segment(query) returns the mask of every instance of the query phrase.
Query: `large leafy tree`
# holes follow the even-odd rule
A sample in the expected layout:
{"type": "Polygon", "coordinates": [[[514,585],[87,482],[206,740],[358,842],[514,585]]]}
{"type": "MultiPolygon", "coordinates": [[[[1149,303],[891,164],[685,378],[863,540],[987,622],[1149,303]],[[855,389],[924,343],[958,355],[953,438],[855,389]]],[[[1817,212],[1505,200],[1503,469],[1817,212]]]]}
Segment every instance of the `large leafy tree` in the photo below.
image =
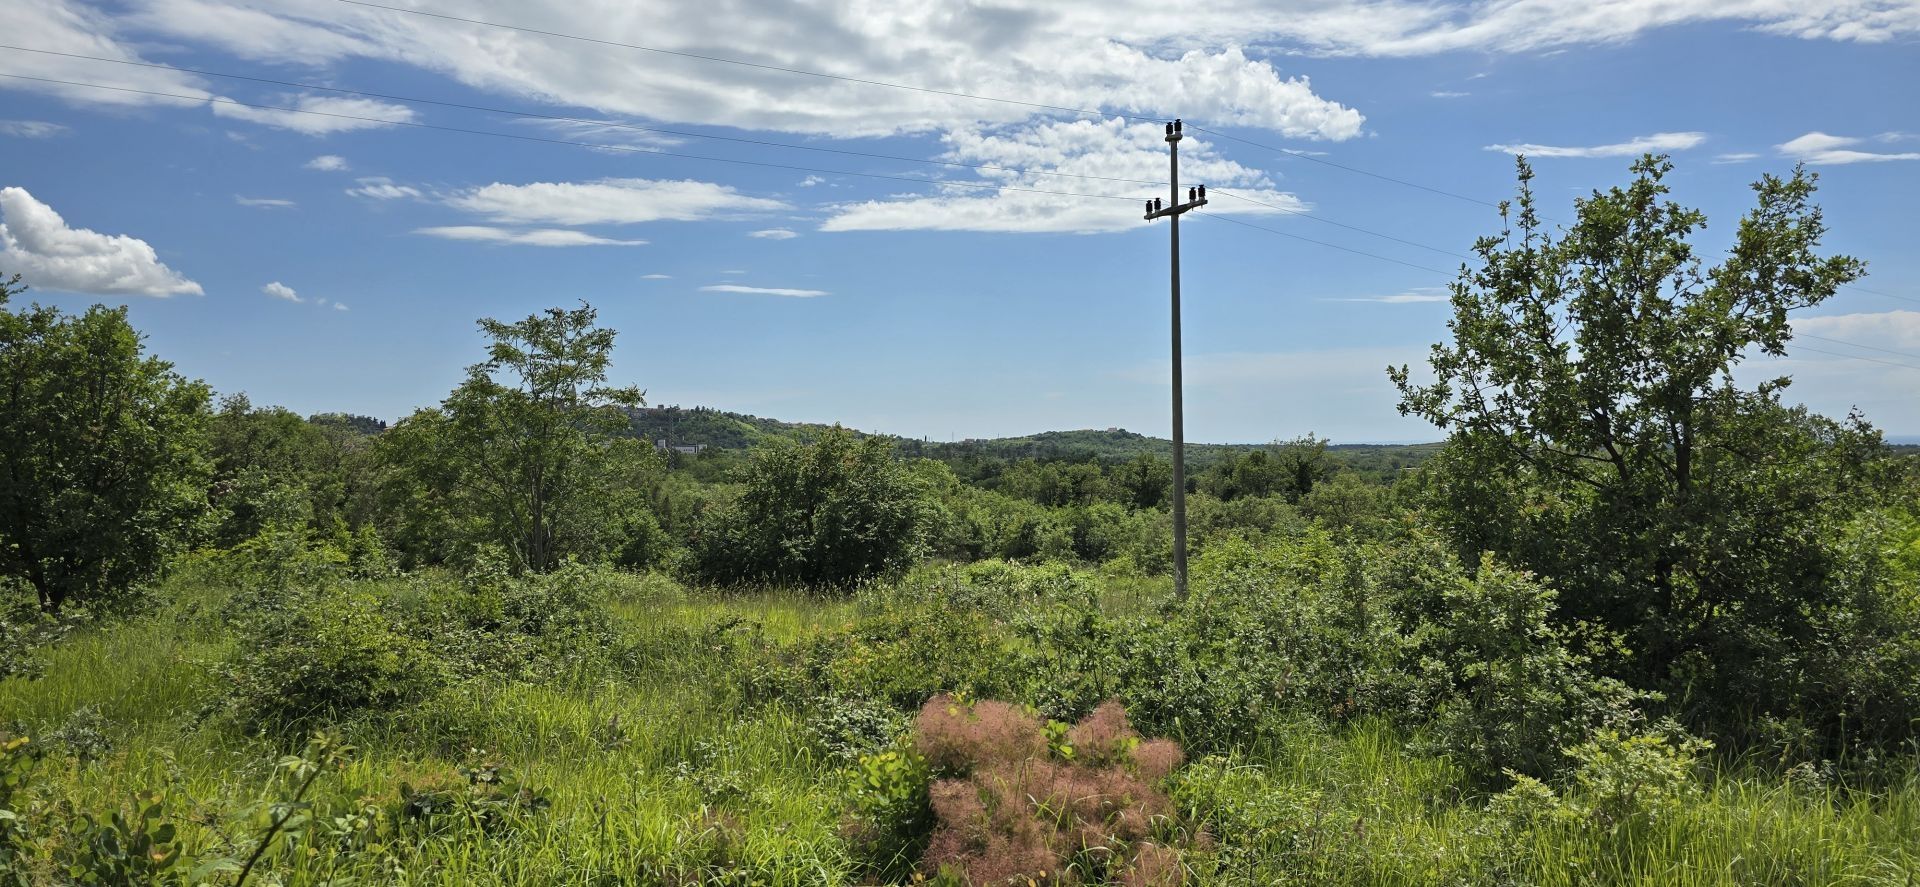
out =
{"type": "MultiPolygon", "coordinates": [[[[104,602],[151,575],[169,552],[188,540],[204,510],[209,467],[204,451],[210,392],[204,384],[181,377],[168,362],[146,355],[140,336],[128,322],[125,309],[95,306],[77,317],[38,304],[16,311],[0,310],[0,573],[32,584],[43,609],[56,610],[72,602],[104,602]]],[[[24,290],[16,277],[0,279],[0,307],[24,290]]]]}
{"type": "Polygon", "coordinates": [[[1786,377],[1741,385],[1734,368],[1750,353],[1783,356],[1792,333],[1788,312],[1818,305],[1865,271],[1858,259],[1819,253],[1824,227],[1812,173],[1762,177],[1753,187],[1758,203],[1741,221],[1725,258],[1706,268],[1689,240],[1706,224],[1703,214],[1666,199],[1669,161],[1650,155],[1634,164],[1632,183],[1578,200],[1575,224],[1556,237],[1541,222],[1530,187],[1531,169],[1520,161],[1518,204],[1503,206],[1506,229],[1475,244],[1480,261],[1452,286],[1452,343],[1433,347],[1431,384],[1416,384],[1405,366],[1389,371],[1401,394],[1400,410],[1451,431],[1450,444],[1428,473],[1428,507],[1471,557],[1486,549],[1548,577],[1562,588],[1563,614],[1604,624],[1627,637],[1634,678],[1669,689],[1682,707],[1699,711],[1816,691],[1793,664],[1851,604],[1834,540],[1837,526],[1877,493],[1880,437],[1858,417],[1836,422],[1781,403],[1786,377]]]}
{"type": "Polygon", "coordinates": [[[458,546],[481,542],[497,544],[509,551],[521,568],[545,572],[570,555],[585,560],[603,560],[627,544],[637,524],[648,524],[638,477],[654,464],[653,454],[629,435],[629,412],[643,403],[640,389],[606,385],[616,331],[596,326],[596,311],[584,304],[579,309],[550,309],[513,323],[484,319],[478,325],[491,340],[487,360],[469,368],[467,378],[435,409],[420,410],[382,437],[386,459],[395,469],[389,491],[408,524],[393,535],[418,558],[425,548],[449,557],[458,546]]]}

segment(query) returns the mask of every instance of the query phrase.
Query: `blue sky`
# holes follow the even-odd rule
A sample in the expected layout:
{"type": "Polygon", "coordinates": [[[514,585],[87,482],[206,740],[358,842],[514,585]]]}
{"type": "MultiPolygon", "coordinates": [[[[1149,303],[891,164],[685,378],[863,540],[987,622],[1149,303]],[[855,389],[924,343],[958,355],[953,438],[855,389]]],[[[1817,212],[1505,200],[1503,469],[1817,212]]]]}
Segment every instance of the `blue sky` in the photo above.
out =
{"type": "Polygon", "coordinates": [[[862,4],[654,3],[418,0],[420,10],[771,65],[1099,111],[1097,118],[725,64],[320,0],[0,1],[0,72],[0,94],[0,270],[21,272],[52,305],[127,304],[154,351],[218,388],[306,412],[341,409],[392,419],[440,399],[482,350],[473,322],[587,299],[620,334],[614,373],[659,403],[697,404],[939,439],[1106,426],[1167,433],[1167,226],[1140,222],[1138,202],[1166,172],[1155,117],[1178,117],[1256,144],[1189,131],[1182,180],[1213,185],[1212,210],[1250,224],[1373,254],[1373,258],[1204,217],[1183,223],[1189,440],[1253,442],[1313,432],[1342,441],[1431,440],[1432,429],[1396,415],[1384,365],[1417,362],[1446,332],[1442,288],[1476,236],[1496,230],[1491,208],[1319,163],[1318,159],[1492,202],[1512,193],[1512,150],[1531,154],[1545,214],[1569,219],[1574,196],[1624,181],[1633,155],[1651,146],[1674,154],[1676,197],[1708,211],[1707,254],[1723,249],[1756,177],[1806,159],[1820,174],[1832,249],[1868,260],[1872,276],[1800,318],[1796,356],[1748,365],[1744,377],[1791,373],[1790,395],[1832,415],[1857,406],[1890,434],[1920,434],[1920,272],[1912,223],[1920,152],[1920,2],[1844,0],[1810,12],[1787,0],[1536,0],[1526,3],[1213,3],[1183,11],[1153,2],[892,3],[882,18],[862,4]],[[44,50],[620,124],[547,121],[23,51],[44,50]],[[642,132],[626,125],[1002,168],[979,170],[642,132]],[[348,116],[591,143],[599,149],[373,123],[348,116]],[[1438,253],[1284,212],[1290,209],[1445,251],[1438,253]],[[671,157],[690,153],[829,173],[671,157]],[[1129,199],[964,188],[969,183],[1129,199]],[[54,79],[171,96],[55,84],[54,79]],[[296,114],[231,102],[347,115],[296,114]]]}

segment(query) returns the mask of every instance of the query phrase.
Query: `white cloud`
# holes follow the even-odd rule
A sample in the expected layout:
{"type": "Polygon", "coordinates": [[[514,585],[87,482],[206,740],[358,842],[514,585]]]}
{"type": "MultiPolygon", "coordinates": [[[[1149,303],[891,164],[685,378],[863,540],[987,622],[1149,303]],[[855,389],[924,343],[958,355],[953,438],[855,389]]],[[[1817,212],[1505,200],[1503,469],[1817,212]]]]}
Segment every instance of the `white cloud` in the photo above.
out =
{"type": "Polygon", "coordinates": [[[1449,301],[1450,297],[1445,291],[1434,287],[1412,288],[1406,292],[1382,296],[1354,297],[1329,297],[1323,301],[1349,302],[1364,302],[1394,304],[1433,303],[1449,301]]]}
{"type": "Polygon", "coordinates": [[[348,307],[341,303],[335,302],[332,306],[334,310],[344,312],[349,311],[348,307]]]}
{"type": "Polygon", "coordinates": [[[242,120],[310,135],[318,135],[383,127],[395,122],[411,122],[415,116],[411,107],[364,98],[304,94],[283,96],[254,104],[270,104],[281,110],[232,104],[223,99],[213,101],[210,106],[216,116],[242,120]]]}
{"type": "Polygon", "coordinates": [[[650,280],[660,280],[671,279],[671,275],[655,273],[642,275],[641,279],[650,280]]]}
{"type": "Polygon", "coordinates": [[[770,288],[725,284],[704,286],[699,289],[705,292],[751,294],[801,298],[809,298],[830,295],[827,291],[807,289],[779,288],[770,288]]]}
{"type": "Polygon", "coordinates": [[[548,247],[611,245],[627,246],[647,244],[646,240],[620,240],[601,237],[578,231],[562,229],[539,229],[519,230],[487,226],[443,226],[416,229],[414,233],[448,239],[548,247]]]}
{"type": "Polygon", "coordinates": [[[349,195],[379,200],[388,200],[408,198],[418,198],[422,196],[419,190],[410,186],[397,185],[385,177],[364,177],[356,180],[357,187],[344,190],[349,195]]]}
{"type": "MultiPolygon", "coordinates": [[[[1884,312],[1859,313],[1793,318],[1792,325],[1795,333],[1841,340],[1868,346],[1898,350],[1920,350],[1920,310],[1895,310],[1884,312]]],[[[1815,343],[1815,347],[1827,347],[1815,343]]]]}
{"type": "MultiPolygon", "coordinates": [[[[824,231],[881,230],[958,230],[1004,232],[1057,232],[1090,234],[1134,229],[1143,224],[1141,201],[1166,194],[1163,181],[1168,156],[1162,127],[1115,118],[1101,121],[1051,121],[1010,129],[956,131],[945,137],[949,150],[939,159],[1002,168],[980,172],[977,178],[937,183],[933,194],[911,194],[836,206],[821,227],[824,231]],[[1139,180],[1142,184],[1093,180],[1064,180],[1046,171],[1139,180]],[[1111,201],[1091,200],[1078,194],[1092,194],[1117,198],[1111,201]],[[981,184],[1031,190],[992,191],[981,184]],[[1077,195],[1041,193],[1066,190],[1077,195]]],[[[1265,206],[1215,192],[1206,211],[1219,214],[1272,215],[1306,211],[1309,206],[1293,195],[1273,190],[1268,174],[1222,158],[1204,137],[1190,136],[1182,142],[1182,179],[1222,190],[1228,188],[1265,206]]]]}
{"type": "Polygon", "coordinates": [[[799,184],[800,187],[813,187],[823,183],[827,180],[822,177],[810,174],[803,179],[799,184]]]}
{"type": "Polygon", "coordinates": [[[322,171],[346,171],[349,167],[348,163],[343,156],[329,154],[317,156],[304,165],[307,169],[322,171]]]}
{"type": "Polygon", "coordinates": [[[689,180],[653,180],[637,178],[612,178],[589,182],[538,182],[521,185],[496,183],[458,193],[445,201],[451,206],[505,223],[577,225],[600,224],[626,224],[665,220],[690,221],[730,214],[787,209],[788,205],[780,201],[743,195],[728,186],[689,180]]]}
{"type": "MultiPolygon", "coordinates": [[[[1219,123],[1260,127],[1292,137],[1342,139],[1359,134],[1360,112],[1316,95],[1309,81],[1242,50],[1281,35],[1269,25],[1250,27],[1238,17],[1201,16],[1198,23],[1157,21],[1148,29],[1134,23],[1155,10],[1144,0],[1119,4],[1055,4],[1024,0],[992,6],[955,6],[934,0],[908,0],[879,9],[832,5],[800,11],[772,0],[745,0],[726,15],[690,15],[668,0],[595,0],[530,8],[503,0],[476,0],[460,13],[505,22],[535,22],[543,30],[691,52],[716,52],[762,64],[822,71],[857,78],[913,82],[932,90],[1018,98],[1039,103],[1143,113],[1170,106],[1219,123]]],[[[480,90],[592,109],[603,115],[820,135],[865,137],[1031,119],[1033,107],[709,63],[674,64],[634,50],[340,4],[317,5],[289,0],[250,0],[240,13],[210,0],[135,0],[125,23],[184,41],[208,42],[255,60],[312,64],[365,56],[440,71],[480,90]]]]}
{"type": "Polygon", "coordinates": [[[1712,159],[1711,163],[1719,165],[1744,163],[1758,158],[1759,154],[1746,152],[1739,152],[1735,153],[1726,153],[1717,155],[1712,159]]]}
{"type": "Polygon", "coordinates": [[[1527,143],[1519,144],[1496,144],[1486,146],[1485,150],[1525,155],[1529,157],[1572,158],[1618,157],[1683,150],[1695,147],[1706,139],[1706,134],[1698,132],[1664,132],[1635,138],[1627,142],[1585,147],[1568,147],[1527,143]]]}
{"type": "Polygon", "coordinates": [[[71,131],[69,127],[56,123],[32,120],[0,120],[0,135],[24,138],[48,138],[64,135],[71,131]]]}
{"type": "MultiPolygon", "coordinates": [[[[304,301],[294,289],[275,280],[263,286],[261,290],[264,294],[274,298],[296,303],[300,303],[304,301]]],[[[324,298],[321,303],[325,303],[324,298]]]]}
{"type": "MultiPolygon", "coordinates": [[[[201,104],[207,95],[196,76],[164,69],[128,67],[42,53],[10,52],[5,69],[11,74],[189,96],[185,101],[128,92],[73,86],[14,78],[0,78],[0,89],[14,89],[54,95],[75,103],[123,107],[157,105],[189,107],[201,104]]],[[[117,16],[75,0],[34,0],[0,3],[0,32],[10,44],[43,50],[128,61],[146,61],[116,36],[117,16]]]]}
{"type": "Polygon", "coordinates": [[[293,200],[274,198],[257,198],[235,195],[235,202],[242,206],[258,208],[284,208],[296,206],[293,200]]]}
{"type": "MultiPolygon", "coordinates": [[[[1920,160],[1920,152],[1880,153],[1855,150],[1850,147],[1865,141],[1861,138],[1834,136],[1816,130],[1777,146],[1782,155],[1817,164],[1847,164],[1861,162],[1877,162],[1911,160],[1920,160]]],[[[1881,141],[1890,142],[1898,139],[1887,139],[1883,137],[1881,141]]]]}
{"type": "Polygon", "coordinates": [[[59,214],[20,187],[0,187],[0,266],[21,274],[28,284],[52,290],[105,295],[142,295],[162,297],[178,294],[203,294],[203,288],[160,262],[154,249],[144,241],[125,235],[106,235],[87,229],[69,227],[59,214]]]}
{"type": "Polygon", "coordinates": [[[748,233],[749,237],[761,239],[783,240],[795,238],[801,236],[790,229],[784,228],[774,228],[770,229],[758,230],[748,233]]]}
{"type": "Polygon", "coordinates": [[[1471,93],[1462,91],[1434,91],[1430,93],[1430,97],[1444,99],[1466,97],[1471,95],[1471,93]]]}

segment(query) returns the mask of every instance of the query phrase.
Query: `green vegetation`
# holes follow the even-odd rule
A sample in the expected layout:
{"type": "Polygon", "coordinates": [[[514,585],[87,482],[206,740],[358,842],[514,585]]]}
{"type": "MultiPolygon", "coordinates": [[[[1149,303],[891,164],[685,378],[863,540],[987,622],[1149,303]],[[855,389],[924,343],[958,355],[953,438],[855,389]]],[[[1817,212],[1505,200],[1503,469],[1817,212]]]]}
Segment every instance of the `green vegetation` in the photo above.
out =
{"type": "Polygon", "coordinates": [[[305,418],[177,378],[113,311],[5,313],[5,502],[0,535],[0,884],[1055,884],[1914,884],[1920,865],[1920,465],[1856,419],[1838,423],[1781,405],[1780,383],[1740,390],[1727,372],[1745,348],[1787,349],[1786,313],[1859,273],[1851,259],[1820,257],[1811,176],[1767,180],[1727,262],[1698,272],[1686,243],[1698,215],[1660,202],[1665,164],[1649,158],[1630,185],[1580,202],[1578,225],[1557,241],[1536,231],[1524,167],[1515,235],[1481,241],[1482,265],[1456,286],[1453,342],[1436,349],[1434,385],[1402,384],[1404,407],[1448,431],[1445,446],[1343,449],[1313,438],[1217,450],[1191,475],[1192,595],[1171,596],[1165,448],[1119,431],[943,446],[703,411],[649,409],[607,377],[614,337],[585,306],[481,325],[493,344],[447,399],[394,425],[336,413],[305,418]],[[714,450],[662,455],[650,442],[698,432],[714,450]],[[108,396],[67,394],[84,359],[108,396]],[[90,518],[86,534],[43,524],[59,507],[90,518]]]}

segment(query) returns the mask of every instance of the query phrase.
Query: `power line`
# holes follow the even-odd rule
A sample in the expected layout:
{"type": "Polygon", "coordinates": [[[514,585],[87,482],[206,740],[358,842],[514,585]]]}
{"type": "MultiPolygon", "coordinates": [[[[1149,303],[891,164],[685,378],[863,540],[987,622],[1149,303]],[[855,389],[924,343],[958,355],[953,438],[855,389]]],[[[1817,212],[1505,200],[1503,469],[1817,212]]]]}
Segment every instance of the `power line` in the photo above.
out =
{"type": "Polygon", "coordinates": [[[1291,209],[1241,195],[1225,189],[1215,188],[1215,192],[1235,199],[1265,207],[1284,213],[1299,216],[1323,223],[1426,250],[1471,261],[1472,257],[1448,250],[1423,244],[1364,228],[1343,223],[1305,212],[1291,209]]]}
{"type": "MultiPolygon", "coordinates": [[[[1066,106],[968,93],[754,62],[718,56],[636,44],[376,3],[365,0],[335,0],[351,5],[563,39],[751,68],[900,90],[1103,118],[1110,116],[1128,120],[1161,123],[1163,118],[1066,106]]],[[[1195,130],[1316,163],[1497,209],[1499,204],[1281,148],[1194,125],[1195,130]]]]}
{"type": "Polygon", "coordinates": [[[215,104],[222,104],[287,113],[302,114],[379,124],[605,150],[779,169],[828,175],[845,175],[905,182],[920,186],[948,186],[1085,198],[1129,201],[1137,204],[1141,198],[1133,196],[1092,194],[951,180],[934,180],[897,175],[826,169],[732,158],[725,158],[633,146],[613,145],[406,121],[245,102],[219,97],[195,96],[1,72],[2,77],[215,104]]]}
{"type": "Polygon", "coordinates": [[[1216,214],[1203,211],[1195,211],[1201,216],[1250,228],[1279,236],[1302,241],[1382,261],[1389,262],[1432,273],[1446,275],[1452,272],[1425,266],[1314,239],[1216,214]]]}
{"type": "Polygon", "coordinates": [[[358,90],[310,83],[112,58],[0,44],[1,49],[245,81],[370,98],[461,109],[548,121],[575,123],[690,138],[704,139],[895,161],[938,165],[986,171],[1082,179],[1157,186],[1162,183],[1153,180],[1048,171],[903,156],[660,128],[615,121],[581,118],[449,101],[358,90]]]}
{"type": "Polygon", "coordinates": [[[1905,352],[1831,338],[1808,333],[1796,332],[1795,337],[1810,338],[1841,345],[1875,351],[1902,357],[1920,360],[1920,354],[1905,352]]]}
{"type": "MultiPolygon", "coordinates": [[[[1267,150],[1285,154],[1292,157],[1336,168],[1471,203],[1498,209],[1500,204],[1406,180],[1327,160],[1304,153],[1274,146],[1215,130],[1205,128],[1195,125],[1194,130],[1267,150]]],[[[341,2],[353,2],[353,0],[341,0],[341,2]]]]}
{"type": "Polygon", "coordinates": [[[1850,289],[1867,294],[1892,299],[1920,304],[1920,298],[1894,294],[1858,286],[1853,284],[1841,284],[1842,288],[1850,289]]]}
{"type": "Polygon", "coordinates": [[[1890,366],[1920,371],[1920,365],[1908,364],[1871,357],[1828,351],[1801,346],[1798,350],[1803,351],[1850,359],[1872,362],[1890,366]]]}
{"type": "Polygon", "coordinates": [[[375,3],[364,0],[336,0],[352,5],[557,38],[757,69],[915,92],[1098,117],[1114,116],[1126,119],[1159,123],[1161,119],[1114,112],[1110,115],[1103,111],[982,95],[815,71],[589,37],[503,23],[375,3]]]}

